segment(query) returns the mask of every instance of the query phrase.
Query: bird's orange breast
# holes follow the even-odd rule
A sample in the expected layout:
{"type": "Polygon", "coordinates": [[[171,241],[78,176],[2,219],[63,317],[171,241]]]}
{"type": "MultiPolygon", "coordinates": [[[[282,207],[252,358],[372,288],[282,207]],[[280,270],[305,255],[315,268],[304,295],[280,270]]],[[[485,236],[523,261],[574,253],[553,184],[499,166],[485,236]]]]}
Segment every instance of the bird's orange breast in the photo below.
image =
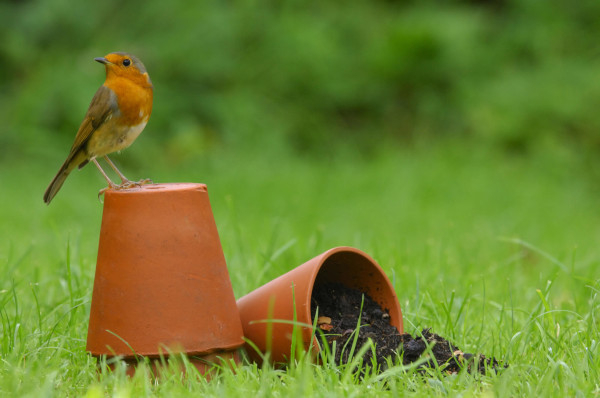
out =
{"type": "Polygon", "coordinates": [[[107,80],[104,84],[115,93],[120,113],[118,117],[117,123],[129,126],[135,126],[147,122],[152,111],[153,97],[153,90],[151,85],[143,85],[126,78],[115,77],[107,80]]]}

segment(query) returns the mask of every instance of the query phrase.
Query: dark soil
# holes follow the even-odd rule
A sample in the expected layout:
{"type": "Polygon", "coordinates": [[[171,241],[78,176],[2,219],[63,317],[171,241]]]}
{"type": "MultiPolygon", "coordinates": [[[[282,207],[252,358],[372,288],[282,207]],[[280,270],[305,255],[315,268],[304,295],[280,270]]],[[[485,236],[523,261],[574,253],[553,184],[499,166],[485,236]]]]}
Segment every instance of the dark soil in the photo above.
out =
{"type": "Polygon", "coordinates": [[[383,309],[367,295],[357,290],[336,283],[316,284],[312,295],[311,309],[313,320],[318,314],[317,327],[325,333],[327,343],[331,349],[335,340],[336,344],[335,363],[348,363],[355,335],[360,316],[360,326],[355,353],[370,339],[375,343],[375,359],[371,350],[366,351],[363,363],[368,365],[375,361],[381,370],[387,369],[389,357],[394,364],[400,356],[404,365],[417,361],[425,354],[427,359],[427,345],[431,348],[433,356],[420,365],[421,369],[438,367],[446,372],[455,373],[465,367],[470,371],[486,372],[486,366],[495,370],[501,367],[497,360],[480,355],[464,353],[456,346],[437,334],[431,333],[429,329],[424,329],[420,335],[414,336],[407,334],[400,335],[398,331],[389,321],[390,317],[387,309],[383,309]]]}

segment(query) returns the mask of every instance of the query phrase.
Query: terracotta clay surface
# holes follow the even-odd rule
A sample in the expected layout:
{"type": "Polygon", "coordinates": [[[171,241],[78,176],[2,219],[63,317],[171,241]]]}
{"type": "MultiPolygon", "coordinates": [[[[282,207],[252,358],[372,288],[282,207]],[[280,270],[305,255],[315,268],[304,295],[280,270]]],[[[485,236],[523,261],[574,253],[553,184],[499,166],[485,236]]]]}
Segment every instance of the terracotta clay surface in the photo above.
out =
{"type": "Polygon", "coordinates": [[[168,352],[184,352],[191,356],[204,356],[224,350],[231,351],[241,346],[243,334],[234,296],[216,226],[210,205],[206,186],[202,184],[181,183],[148,185],[120,191],[107,190],[104,196],[104,206],[86,349],[94,355],[120,355],[131,358],[134,354],[152,356],[168,352]]]}
{"type": "MultiPolygon", "coordinates": [[[[289,324],[278,322],[278,320],[294,321],[294,305],[296,312],[296,322],[308,325],[312,325],[311,310],[311,297],[315,283],[339,283],[366,293],[384,309],[389,311],[391,325],[397,328],[399,333],[403,333],[403,324],[400,306],[392,285],[380,266],[364,252],[350,247],[337,247],[327,251],[241,298],[237,302],[245,337],[254,343],[262,352],[271,351],[271,359],[275,362],[285,362],[290,355],[293,326],[289,324]]],[[[312,344],[317,348],[316,341],[311,342],[311,327],[302,327],[302,336],[306,350],[312,344]]],[[[246,349],[251,359],[260,362],[260,357],[254,349],[247,344],[246,349]]]]}

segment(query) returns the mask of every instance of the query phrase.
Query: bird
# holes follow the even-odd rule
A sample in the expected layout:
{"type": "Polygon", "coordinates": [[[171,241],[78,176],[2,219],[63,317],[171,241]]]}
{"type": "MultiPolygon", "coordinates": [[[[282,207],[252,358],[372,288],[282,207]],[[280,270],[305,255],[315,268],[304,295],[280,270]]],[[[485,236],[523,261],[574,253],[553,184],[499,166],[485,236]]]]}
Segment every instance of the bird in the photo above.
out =
{"type": "Polygon", "coordinates": [[[152,112],[153,98],[153,84],[143,63],[134,55],[123,52],[112,52],[105,56],[93,59],[105,66],[106,78],[103,84],[94,95],[77,133],[69,154],[44,194],[44,202],[48,205],[59,191],[68,175],[77,167],[81,169],[90,161],[94,163],[108,183],[108,187],[99,191],[99,196],[109,189],[124,189],[152,182],[148,179],[133,182],[126,178],[106,155],[126,148],[131,145],[144,129],[152,112]],[[97,161],[101,156],[120,177],[121,184],[114,184],[97,161]]]}

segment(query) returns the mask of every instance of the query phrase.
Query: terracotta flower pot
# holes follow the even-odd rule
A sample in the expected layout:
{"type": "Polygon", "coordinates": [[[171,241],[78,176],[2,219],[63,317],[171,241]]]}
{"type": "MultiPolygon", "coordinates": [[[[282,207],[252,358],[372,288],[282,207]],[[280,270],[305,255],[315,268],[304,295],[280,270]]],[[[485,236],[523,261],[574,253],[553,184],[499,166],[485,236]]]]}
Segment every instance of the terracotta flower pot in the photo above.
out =
{"type": "Polygon", "coordinates": [[[129,363],[133,363],[138,355],[154,358],[171,353],[186,353],[201,372],[205,373],[208,364],[217,357],[239,359],[237,351],[243,343],[243,334],[234,296],[216,226],[210,205],[206,185],[181,183],[145,185],[139,188],[118,191],[106,190],[86,349],[93,355],[121,356],[129,363]]]}
{"type": "MultiPolygon", "coordinates": [[[[296,322],[307,325],[312,325],[311,310],[311,299],[314,285],[322,283],[336,282],[361,291],[367,294],[384,309],[389,311],[390,323],[403,333],[403,324],[400,306],[392,285],[380,266],[370,257],[360,250],[349,247],[338,247],[329,250],[248,294],[237,301],[245,337],[256,345],[262,353],[270,350],[272,362],[286,362],[291,353],[291,339],[294,325],[280,321],[294,321],[294,305],[296,312],[296,322]]],[[[311,342],[312,328],[303,326],[301,336],[306,350],[312,345],[318,350],[316,339],[311,342]]],[[[251,359],[260,363],[261,358],[254,348],[247,344],[246,349],[251,359]]]]}

